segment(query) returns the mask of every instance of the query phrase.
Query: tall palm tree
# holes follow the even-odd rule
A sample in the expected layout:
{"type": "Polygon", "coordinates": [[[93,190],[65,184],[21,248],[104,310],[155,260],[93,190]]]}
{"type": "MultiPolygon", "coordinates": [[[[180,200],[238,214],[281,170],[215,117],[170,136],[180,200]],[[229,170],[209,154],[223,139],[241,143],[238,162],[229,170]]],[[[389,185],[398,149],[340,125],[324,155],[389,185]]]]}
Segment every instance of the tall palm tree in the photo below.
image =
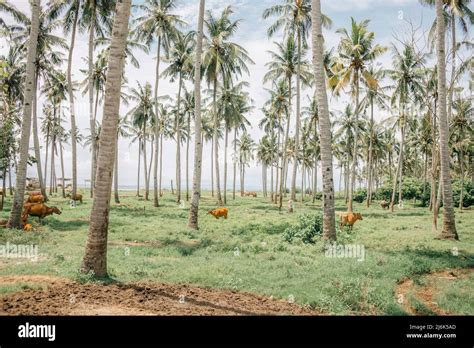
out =
{"type": "Polygon", "coordinates": [[[114,164],[120,103],[120,91],[122,84],[122,78],[130,12],[131,0],[123,0],[117,2],[112,34],[112,41],[109,54],[109,60],[106,84],[106,91],[101,136],[99,142],[98,166],[96,176],[96,189],[91,214],[89,231],[84,255],[80,271],[87,273],[92,271],[95,276],[103,277],[107,275],[107,241],[112,175],[114,164]]]}
{"type": "Polygon", "coordinates": [[[314,22],[312,30],[312,46],[315,86],[316,84],[316,98],[319,112],[320,144],[323,185],[323,238],[329,240],[336,240],[335,219],[335,210],[334,206],[335,198],[333,174],[332,145],[331,123],[330,121],[325,79],[324,58],[324,39],[322,33],[322,17],[320,0],[312,0],[312,17],[314,22]]]}
{"type": "Polygon", "coordinates": [[[26,181],[29,141],[31,126],[32,100],[34,96],[35,82],[35,64],[37,53],[37,48],[40,22],[41,0],[33,0],[31,3],[31,21],[27,55],[25,82],[24,86],[23,115],[21,129],[20,152],[20,157],[17,168],[16,177],[16,188],[8,224],[9,228],[22,228],[21,218],[26,181]]]}
{"type": "Polygon", "coordinates": [[[454,101],[453,108],[455,112],[451,121],[450,127],[451,139],[454,148],[457,153],[458,160],[460,168],[460,180],[461,188],[459,205],[459,209],[463,209],[463,195],[465,175],[465,154],[469,151],[469,147],[473,145],[474,131],[474,126],[473,122],[474,116],[474,107],[471,100],[467,98],[460,98],[454,101]]]}
{"type": "MultiPolygon", "coordinates": [[[[367,68],[367,64],[372,62],[386,51],[385,47],[374,43],[375,34],[368,29],[369,20],[364,20],[358,23],[351,17],[351,32],[344,28],[337,30],[342,36],[339,46],[339,56],[334,70],[338,73],[337,82],[335,86],[335,93],[337,94],[350,83],[352,90],[352,95],[355,99],[355,116],[357,121],[360,110],[360,83],[362,78],[369,86],[376,86],[378,82],[367,68]]],[[[348,205],[348,212],[353,212],[353,189],[355,185],[356,176],[358,133],[356,128],[351,168],[348,205]]]]}
{"type": "MultiPolygon", "coordinates": [[[[270,26],[268,30],[269,38],[280,29],[283,28],[287,36],[293,38],[297,44],[296,84],[296,123],[295,132],[296,148],[299,148],[299,135],[301,123],[301,87],[302,69],[303,45],[306,46],[306,41],[310,31],[312,23],[311,12],[311,0],[286,0],[284,4],[280,5],[275,5],[264,11],[263,18],[265,19],[271,16],[279,16],[275,23],[270,26]]],[[[296,201],[296,181],[297,165],[296,156],[292,159],[294,163],[291,188],[291,199],[296,201]]],[[[326,16],[322,15],[322,24],[328,29],[331,25],[331,20],[326,16]]]]}
{"type": "Polygon", "coordinates": [[[436,0],[437,40],[437,58],[438,80],[438,110],[440,138],[439,143],[440,150],[442,191],[443,191],[443,229],[441,233],[441,238],[446,239],[453,239],[458,240],[458,235],[456,230],[453,197],[450,174],[449,138],[448,129],[446,94],[447,96],[446,83],[445,40],[445,25],[443,15],[443,0],[436,0]]]}
{"type": "Polygon", "coordinates": [[[399,203],[401,203],[401,195],[403,172],[405,136],[406,136],[406,127],[408,120],[408,112],[407,107],[410,101],[419,100],[423,90],[422,79],[422,68],[426,56],[417,54],[414,47],[407,43],[401,52],[396,46],[393,46],[393,70],[387,70],[395,84],[391,102],[393,107],[398,107],[399,113],[397,121],[400,129],[401,135],[399,161],[393,185],[392,198],[389,206],[392,212],[394,208],[395,195],[397,182],[399,186],[399,203]]]}
{"type": "Polygon", "coordinates": [[[149,130],[155,119],[154,108],[154,101],[152,97],[152,88],[150,83],[147,82],[143,87],[137,80],[137,87],[130,89],[130,99],[137,104],[128,112],[127,116],[131,116],[131,123],[136,127],[140,127],[141,129],[140,135],[141,135],[140,147],[143,154],[143,162],[145,182],[145,200],[149,200],[149,183],[147,154],[146,150],[150,132],[149,130]]]}
{"type": "Polygon", "coordinates": [[[234,155],[235,160],[238,162],[240,174],[240,184],[241,196],[245,195],[244,194],[245,188],[245,168],[248,166],[250,161],[254,159],[254,153],[256,146],[254,141],[248,133],[244,132],[241,136],[236,143],[237,151],[234,155]]]}
{"type": "Polygon", "coordinates": [[[194,137],[195,135],[194,151],[193,192],[191,204],[189,212],[188,223],[188,227],[196,230],[199,228],[198,223],[198,219],[199,201],[201,193],[202,154],[201,119],[201,68],[204,22],[205,0],[200,0],[197,34],[196,35],[196,49],[194,61],[194,94],[195,98],[194,123],[194,137]]]}
{"type": "Polygon", "coordinates": [[[186,118],[186,132],[188,135],[186,138],[186,168],[185,172],[186,180],[186,201],[189,201],[190,196],[189,191],[189,158],[191,135],[191,123],[194,116],[195,97],[193,91],[189,91],[184,87],[183,108],[183,114],[186,118]]]}
{"type": "Polygon", "coordinates": [[[232,7],[228,5],[217,18],[209,10],[205,22],[208,35],[208,39],[203,59],[204,75],[209,86],[212,85],[213,97],[214,136],[213,140],[216,178],[217,198],[218,204],[222,206],[223,203],[220,186],[219,160],[218,151],[218,130],[220,127],[221,119],[219,115],[216,101],[219,81],[224,85],[232,82],[234,75],[239,76],[244,72],[248,74],[249,72],[247,64],[253,62],[244,48],[237,44],[229,41],[232,36],[237,30],[241,20],[233,21],[230,18],[233,12],[232,7]]]}
{"type": "Polygon", "coordinates": [[[176,141],[177,145],[176,156],[176,200],[179,205],[181,201],[181,131],[179,119],[181,116],[181,99],[182,95],[183,81],[189,78],[192,72],[192,67],[191,56],[192,56],[195,44],[194,37],[194,32],[189,32],[185,34],[178,32],[173,40],[173,46],[170,51],[167,61],[169,63],[168,67],[164,70],[162,75],[171,78],[171,83],[178,79],[178,90],[175,123],[176,141]]]}
{"type": "MultiPolygon", "coordinates": [[[[138,9],[145,12],[135,19],[136,27],[135,31],[138,38],[144,42],[148,47],[157,40],[157,53],[156,60],[154,94],[155,110],[155,158],[158,158],[159,144],[158,140],[160,139],[158,126],[160,116],[159,111],[158,94],[160,74],[161,51],[163,48],[167,54],[173,39],[177,33],[177,28],[185,24],[178,15],[172,14],[171,11],[176,7],[176,0],[147,0],[142,4],[136,5],[138,9]]],[[[154,171],[154,206],[159,207],[159,197],[161,193],[158,187],[158,164],[155,160],[154,171]]]]}
{"type": "MultiPolygon", "coordinates": [[[[373,143],[375,134],[374,131],[374,105],[377,105],[381,109],[385,109],[387,106],[388,96],[386,93],[389,87],[390,86],[380,86],[380,84],[367,84],[365,79],[363,81],[366,88],[366,93],[364,97],[361,101],[361,106],[363,109],[370,108],[369,141],[369,145],[368,154],[369,152],[367,167],[367,202],[366,200],[367,207],[369,207],[372,199],[372,189],[373,157],[373,143]]],[[[376,81],[380,81],[386,76],[386,70],[372,66],[368,68],[369,74],[373,76],[376,81]]]]}

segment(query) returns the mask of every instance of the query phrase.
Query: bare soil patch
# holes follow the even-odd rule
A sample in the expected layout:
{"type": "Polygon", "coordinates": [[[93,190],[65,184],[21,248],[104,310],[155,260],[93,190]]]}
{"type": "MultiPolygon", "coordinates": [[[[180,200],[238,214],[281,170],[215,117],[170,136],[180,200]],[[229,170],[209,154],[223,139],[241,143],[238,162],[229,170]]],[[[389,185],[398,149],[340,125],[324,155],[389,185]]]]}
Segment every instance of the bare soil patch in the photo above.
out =
{"type": "Polygon", "coordinates": [[[0,315],[159,315],[163,316],[172,315],[317,315],[321,313],[284,300],[280,300],[245,292],[200,287],[183,284],[166,284],[146,283],[124,284],[99,284],[95,283],[81,284],[54,277],[46,278],[45,276],[1,277],[0,284],[8,283],[12,281],[21,282],[44,282],[50,280],[50,285],[45,290],[37,289],[29,289],[16,293],[4,295],[0,299],[0,315]]]}
{"type": "Polygon", "coordinates": [[[452,280],[468,277],[474,270],[474,268],[468,268],[466,269],[448,269],[428,274],[422,277],[424,285],[417,284],[410,278],[403,280],[396,286],[395,293],[397,299],[404,310],[408,313],[414,315],[421,315],[425,313],[420,313],[410,300],[410,297],[413,297],[429,309],[429,310],[438,315],[451,315],[456,313],[449,313],[438,307],[438,304],[434,300],[439,290],[437,288],[437,284],[441,279],[452,280]]]}

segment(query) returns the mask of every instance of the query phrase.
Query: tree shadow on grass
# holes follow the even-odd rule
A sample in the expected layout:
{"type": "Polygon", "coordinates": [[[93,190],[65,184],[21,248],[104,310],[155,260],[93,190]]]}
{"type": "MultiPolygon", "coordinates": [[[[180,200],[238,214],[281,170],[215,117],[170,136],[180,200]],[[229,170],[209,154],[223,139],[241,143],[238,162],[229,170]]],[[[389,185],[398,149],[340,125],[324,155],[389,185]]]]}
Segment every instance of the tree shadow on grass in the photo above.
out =
{"type": "Polygon", "coordinates": [[[51,227],[53,230],[62,231],[69,231],[82,229],[84,227],[89,225],[89,220],[60,220],[52,218],[54,219],[44,220],[43,221],[42,225],[51,227]]]}

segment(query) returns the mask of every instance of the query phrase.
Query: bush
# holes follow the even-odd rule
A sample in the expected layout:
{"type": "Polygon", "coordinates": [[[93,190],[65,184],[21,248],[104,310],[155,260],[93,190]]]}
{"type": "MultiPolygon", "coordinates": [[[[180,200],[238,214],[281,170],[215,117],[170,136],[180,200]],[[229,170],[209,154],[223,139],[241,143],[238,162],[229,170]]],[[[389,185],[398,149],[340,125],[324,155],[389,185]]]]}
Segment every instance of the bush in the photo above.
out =
{"type": "Polygon", "coordinates": [[[308,244],[312,244],[316,243],[315,238],[321,236],[323,228],[323,218],[322,213],[313,214],[306,214],[299,217],[299,222],[294,226],[292,226],[286,229],[283,236],[287,242],[291,243],[295,240],[299,241],[300,240],[304,243],[308,244]]]}
{"type": "MultiPolygon", "coordinates": [[[[474,205],[474,183],[470,181],[465,181],[464,183],[463,196],[463,207],[468,207],[472,205],[474,205]]],[[[453,185],[452,184],[454,205],[459,208],[460,200],[461,188],[461,184],[460,180],[454,180],[453,185]]]]}
{"type": "Polygon", "coordinates": [[[353,200],[359,203],[360,203],[364,202],[367,198],[367,190],[365,189],[357,189],[353,194],[353,200]]]}

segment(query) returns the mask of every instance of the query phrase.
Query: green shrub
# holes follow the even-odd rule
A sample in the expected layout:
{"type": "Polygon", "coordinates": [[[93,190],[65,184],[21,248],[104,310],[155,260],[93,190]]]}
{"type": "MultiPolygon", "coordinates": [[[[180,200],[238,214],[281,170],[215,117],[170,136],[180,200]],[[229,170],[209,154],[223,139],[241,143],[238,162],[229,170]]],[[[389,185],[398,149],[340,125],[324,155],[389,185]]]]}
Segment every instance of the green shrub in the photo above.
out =
{"type": "Polygon", "coordinates": [[[283,236],[286,241],[290,243],[296,240],[308,244],[312,244],[316,242],[315,238],[320,236],[322,234],[323,224],[323,218],[321,212],[316,214],[306,214],[299,217],[299,222],[295,225],[290,227],[285,230],[283,236]]]}
{"type": "Polygon", "coordinates": [[[353,196],[353,200],[359,203],[360,203],[364,202],[367,198],[367,191],[364,187],[364,189],[359,189],[354,192],[353,196]]]}

